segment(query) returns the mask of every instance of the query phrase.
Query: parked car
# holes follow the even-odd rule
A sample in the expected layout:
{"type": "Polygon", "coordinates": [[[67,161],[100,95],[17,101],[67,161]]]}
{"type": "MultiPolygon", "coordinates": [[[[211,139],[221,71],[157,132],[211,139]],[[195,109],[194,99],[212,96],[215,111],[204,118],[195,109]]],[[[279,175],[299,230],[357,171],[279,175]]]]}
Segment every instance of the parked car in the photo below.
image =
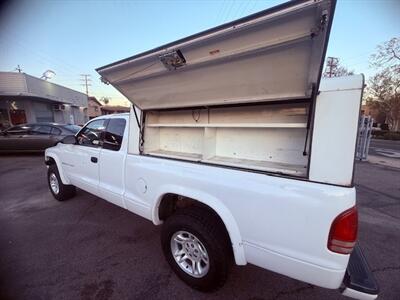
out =
{"type": "Polygon", "coordinates": [[[91,120],[74,136],[65,137],[57,146],[45,149],[49,190],[57,200],[62,201],[72,197],[77,187],[163,226],[161,232],[161,246],[166,259],[177,276],[193,288],[209,292],[220,288],[226,280],[232,263],[239,265],[252,264],[321,287],[340,290],[344,295],[358,299],[376,299],[378,287],[357,242],[358,219],[354,181],[354,157],[364,80],[362,75],[320,80],[335,4],[334,0],[302,0],[288,2],[272,9],[223,25],[97,69],[103,79],[121,91],[134,105],[130,114],[101,116],[91,120]]]}
{"type": "Polygon", "coordinates": [[[77,133],[81,128],[80,126],[67,124],[49,123],[31,123],[29,124],[25,124],[14,126],[0,132],[0,152],[39,152],[43,151],[47,148],[55,145],[66,136],[77,133]]]}

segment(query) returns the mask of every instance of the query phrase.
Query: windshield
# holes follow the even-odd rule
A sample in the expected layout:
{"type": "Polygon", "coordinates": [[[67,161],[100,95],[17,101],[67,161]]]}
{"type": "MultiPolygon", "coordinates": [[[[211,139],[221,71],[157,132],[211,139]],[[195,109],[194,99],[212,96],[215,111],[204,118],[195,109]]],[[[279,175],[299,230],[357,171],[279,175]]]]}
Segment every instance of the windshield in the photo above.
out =
{"type": "Polygon", "coordinates": [[[70,131],[74,133],[77,133],[81,128],[80,126],[76,125],[64,125],[63,128],[68,129],[66,130],[70,131]]]}

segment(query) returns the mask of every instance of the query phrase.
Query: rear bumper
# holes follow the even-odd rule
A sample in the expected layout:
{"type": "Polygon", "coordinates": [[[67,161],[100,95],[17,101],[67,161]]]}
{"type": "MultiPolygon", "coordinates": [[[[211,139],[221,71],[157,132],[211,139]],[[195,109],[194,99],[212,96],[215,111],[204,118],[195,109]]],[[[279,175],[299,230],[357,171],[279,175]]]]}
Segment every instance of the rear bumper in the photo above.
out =
{"type": "Polygon", "coordinates": [[[351,254],[348,266],[345,275],[343,282],[344,287],[342,291],[342,294],[349,297],[357,299],[376,299],[379,292],[379,288],[377,283],[371,271],[359,245],[356,245],[351,254]]]}

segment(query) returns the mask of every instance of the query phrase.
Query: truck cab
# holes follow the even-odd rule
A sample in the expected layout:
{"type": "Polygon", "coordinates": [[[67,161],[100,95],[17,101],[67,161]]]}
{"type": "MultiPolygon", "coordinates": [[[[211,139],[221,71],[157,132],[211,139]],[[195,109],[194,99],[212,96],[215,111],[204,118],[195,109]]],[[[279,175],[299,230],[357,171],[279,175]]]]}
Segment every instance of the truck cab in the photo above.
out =
{"type": "Polygon", "coordinates": [[[45,153],[50,191],[57,200],[63,201],[73,196],[76,186],[162,226],[161,245],[166,259],[179,278],[192,287],[202,291],[215,291],[226,281],[231,263],[242,265],[249,263],[317,286],[341,290],[345,295],[359,299],[373,299],[377,297],[378,287],[357,243],[357,225],[356,192],[353,182],[354,160],[359,112],[364,83],[362,75],[321,80],[321,73],[336,1],[293,1],[102,67],[97,69],[104,82],[111,84],[133,103],[130,114],[100,116],[87,123],[77,135],[68,137],[45,153]]]}

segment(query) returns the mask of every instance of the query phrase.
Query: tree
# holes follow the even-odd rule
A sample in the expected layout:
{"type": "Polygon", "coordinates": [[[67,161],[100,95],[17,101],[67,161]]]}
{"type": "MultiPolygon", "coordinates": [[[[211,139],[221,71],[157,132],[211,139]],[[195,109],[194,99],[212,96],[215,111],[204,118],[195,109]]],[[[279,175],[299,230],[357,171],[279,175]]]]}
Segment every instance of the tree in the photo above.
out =
{"type": "Polygon", "coordinates": [[[390,40],[385,42],[377,47],[377,53],[371,55],[370,63],[372,67],[382,68],[383,67],[389,67],[395,71],[400,72],[400,38],[393,38],[390,40]]]}
{"type": "Polygon", "coordinates": [[[326,66],[325,70],[323,74],[323,77],[327,78],[332,77],[339,77],[344,76],[351,75],[355,74],[353,70],[349,70],[345,67],[341,65],[340,64],[339,58],[332,57],[328,57],[326,62],[326,66]]]}
{"type": "Polygon", "coordinates": [[[110,102],[111,98],[109,97],[101,97],[100,100],[102,102],[106,105],[110,102]]]}
{"type": "Polygon", "coordinates": [[[385,68],[370,78],[368,87],[367,92],[367,104],[373,108],[377,109],[380,113],[384,113],[386,117],[386,121],[389,126],[389,129],[395,131],[399,130],[400,108],[400,78],[399,74],[395,72],[390,68],[385,68]]]}
{"type": "Polygon", "coordinates": [[[373,108],[377,109],[380,113],[384,113],[390,130],[395,131],[400,129],[400,38],[392,38],[392,39],[378,46],[375,54],[371,55],[370,61],[370,65],[378,69],[378,73],[373,76],[369,79],[369,84],[367,90],[367,104],[373,108]]]}

